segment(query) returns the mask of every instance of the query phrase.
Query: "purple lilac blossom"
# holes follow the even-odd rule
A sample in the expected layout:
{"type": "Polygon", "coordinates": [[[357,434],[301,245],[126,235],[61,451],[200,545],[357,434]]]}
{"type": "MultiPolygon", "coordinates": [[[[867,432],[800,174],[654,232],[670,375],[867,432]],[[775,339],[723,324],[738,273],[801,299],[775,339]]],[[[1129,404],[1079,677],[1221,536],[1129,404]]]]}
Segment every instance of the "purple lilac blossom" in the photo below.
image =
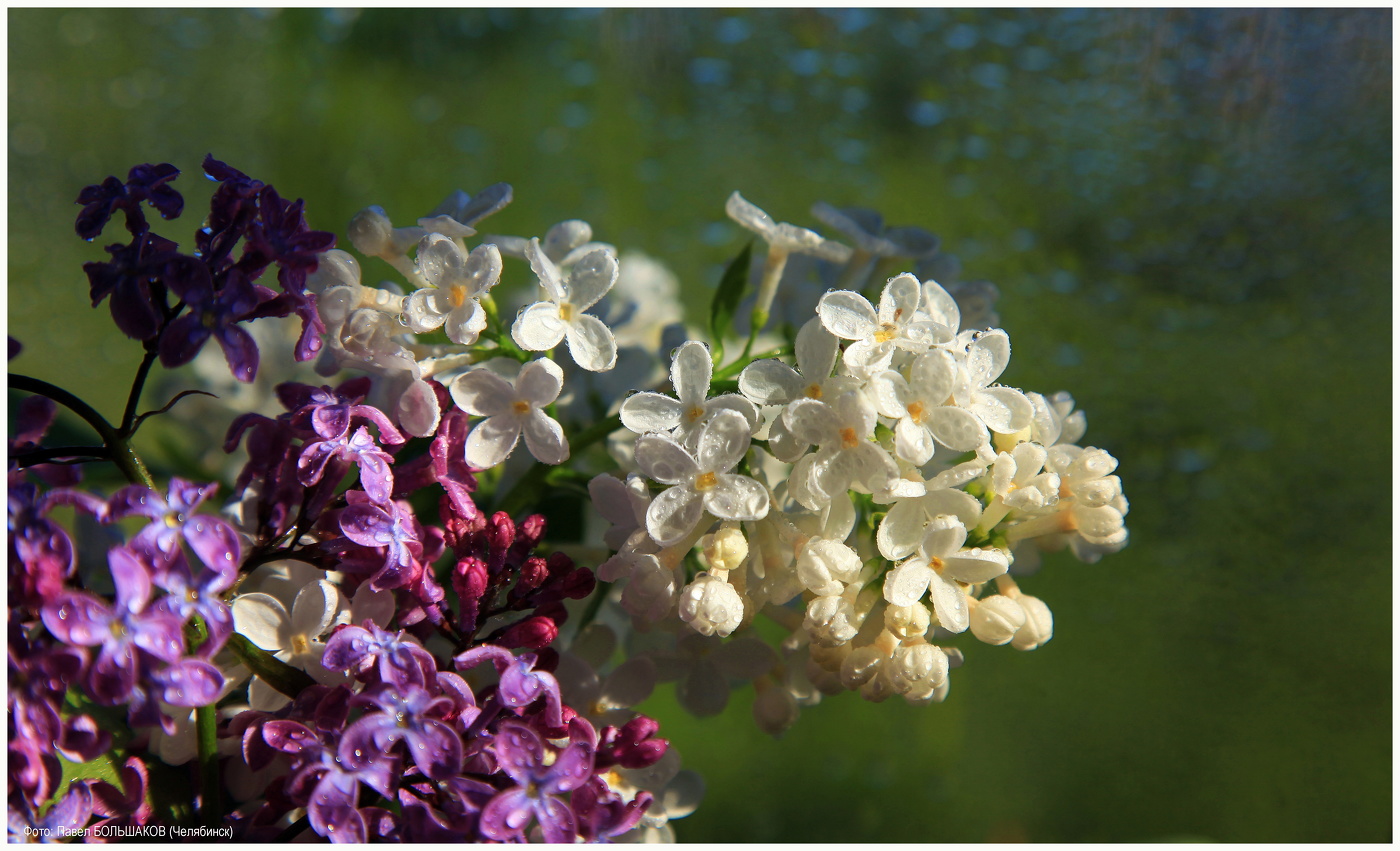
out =
{"type": "Polygon", "coordinates": [[[172,478],[167,498],[141,485],[130,485],[116,492],[109,501],[111,519],[118,520],[131,516],[144,516],[152,518],[152,522],[142,529],[130,543],[133,548],[157,552],[168,556],[177,548],[181,539],[185,540],[206,565],[215,570],[224,570],[241,562],[241,545],[237,535],[227,522],[211,516],[194,514],[199,505],[217,489],[216,483],[200,486],[179,478],[172,478]]]}
{"type": "MultiPolygon", "coordinates": [[[[508,720],[502,722],[496,735],[493,749],[500,767],[517,785],[499,793],[487,804],[480,816],[480,830],[486,837],[500,841],[522,838],[531,821],[539,821],[545,841],[553,843],[572,842],[576,835],[576,821],[573,811],[560,795],[578,788],[593,774],[593,753],[585,742],[573,741],[550,765],[545,762],[545,743],[538,733],[526,724],[508,720]]],[[[587,724],[581,717],[576,723],[587,724]]]]}
{"type": "Polygon", "coordinates": [[[161,335],[159,350],[161,363],[169,369],[192,361],[212,335],[219,342],[234,378],[247,384],[255,378],[259,360],[257,345],[250,333],[239,325],[264,301],[272,296],[271,292],[255,285],[236,269],[228,273],[221,288],[216,291],[208,268],[200,260],[180,254],[167,265],[165,281],[168,288],[185,302],[188,311],[174,319],[161,335]]]}
{"type": "Polygon", "coordinates": [[[116,586],[116,601],[111,605],[87,592],[67,590],[42,608],[41,617],[50,633],[67,644],[99,648],[91,666],[89,680],[92,696],[104,705],[115,705],[127,702],[141,677],[141,671],[150,657],[172,663],[184,654],[183,623],[172,613],[148,606],[152,590],[150,571],[134,551],[118,547],[109,552],[111,574],[116,586]]]}

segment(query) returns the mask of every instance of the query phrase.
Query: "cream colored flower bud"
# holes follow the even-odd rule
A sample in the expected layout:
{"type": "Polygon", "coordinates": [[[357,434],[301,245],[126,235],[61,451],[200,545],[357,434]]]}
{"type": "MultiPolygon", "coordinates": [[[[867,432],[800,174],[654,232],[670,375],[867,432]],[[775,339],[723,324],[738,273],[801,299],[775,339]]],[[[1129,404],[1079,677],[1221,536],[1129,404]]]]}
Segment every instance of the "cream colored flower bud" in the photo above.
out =
{"type": "Polygon", "coordinates": [[[859,689],[862,699],[879,704],[897,692],[895,689],[883,665],[882,665],[875,675],[865,682],[859,689]]]}
{"type": "Polygon", "coordinates": [[[809,645],[809,657],[816,667],[822,670],[833,673],[839,672],[844,662],[851,652],[852,648],[850,643],[831,646],[826,646],[815,644],[809,645]]]}
{"type": "Polygon", "coordinates": [[[711,569],[717,571],[731,571],[740,567],[748,556],[749,550],[746,538],[738,527],[726,525],[715,533],[704,537],[701,541],[705,558],[711,569]]]}
{"type": "Polygon", "coordinates": [[[980,600],[971,614],[971,631],[980,641],[993,645],[1003,645],[1009,642],[1026,621],[1026,611],[1013,599],[1000,595],[991,595],[980,600]]]}
{"type": "Polygon", "coordinates": [[[948,658],[940,647],[926,643],[902,645],[895,650],[887,667],[890,681],[896,692],[904,694],[936,687],[946,680],[948,671],[948,658]]]}
{"type": "Polygon", "coordinates": [[[306,288],[311,293],[319,294],[334,286],[345,286],[360,285],[360,270],[358,262],[354,256],[340,249],[333,249],[319,255],[317,269],[307,275],[306,288]]]}
{"type": "Polygon", "coordinates": [[[352,219],[348,227],[348,235],[353,246],[363,254],[370,256],[396,255],[403,253],[396,250],[394,243],[393,227],[384,210],[377,206],[371,206],[356,214],[352,219]]]}
{"type": "Polygon", "coordinates": [[[809,658],[806,670],[807,677],[820,693],[830,696],[844,693],[846,690],[837,671],[825,669],[815,661],[809,658]]]}
{"type": "Polygon", "coordinates": [[[922,604],[916,603],[909,606],[889,606],[884,613],[884,624],[897,638],[904,640],[923,636],[930,626],[931,618],[928,608],[922,604]]]}
{"type": "Polygon", "coordinates": [[[842,597],[832,596],[824,596],[813,599],[808,605],[806,618],[803,624],[804,629],[808,632],[814,645],[829,646],[846,643],[858,634],[858,625],[854,609],[850,601],[842,597]]]}
{"type": "Polygon", "coordinates": [[[701,573],[693,582],[682,590],[679,605],[679,617],[702,635],[726,637],[736,629],[743,620],[744,610],[743,600],[733,586],[721,579],[708,573],[701,573]]]}
{"type": "Polygon", "coordinates": [[[1031,650],[1049,641],[1053,634],[1053,621],[1051,612],[1046,604],[1037,598],[1022,594],[1015,600],[1025,612],[1026,618],[1025,622],[1017,631],[1011,640],[1012,646],[1020,650],[1031,650]]]}
{"type": "Polygon", "coordinates": [[[797,577],[804,587],[819,595],[835,595],[844,592],[845,583],[853,581],[860,572],[862,565],[860,558],[850,547],[841,542],[818,538],[806,544],[797,558],[797,577]]]}
{"type": "Polygon", "coordinates": [[[865,684],[875,676],[888,657],[872,644],[853,649],[841,666],[840,674],[843,685],[853,690],[865,684]]]}
{"type": "Polygon", "coordinates": [[[753,716],[760,730],[768,734],[776,737],[793,725],[798,718],[799,710],[797,703],[791,694],[784,688],[770,684],[763,680],[755,681],[757,692],[753,705],[753,716]]]}

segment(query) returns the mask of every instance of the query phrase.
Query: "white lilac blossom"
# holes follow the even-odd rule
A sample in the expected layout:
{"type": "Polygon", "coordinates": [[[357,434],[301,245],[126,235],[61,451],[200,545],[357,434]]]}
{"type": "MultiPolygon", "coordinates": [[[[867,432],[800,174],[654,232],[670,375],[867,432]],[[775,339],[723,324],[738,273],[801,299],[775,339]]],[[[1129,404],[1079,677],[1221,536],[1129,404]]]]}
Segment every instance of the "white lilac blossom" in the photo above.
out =
{"type": "Polygon", "coordinates": [[[846,246],[824,238],[813,231],[786,223],[777,223],[764,211],[746,200],[736,190],[726,202],[726,212],[733,221],[763,238],[769,245],[757,291],[753,327],[760,328],[765,324],[789,255],[793,253],[807,254],[836,263],[846,262],[852,251],[846,246]]]}
{"type": "Polygon", "coordinates": [[[488,324],[480,301],[499,280],[501,272],[501,257],[495,246],[489,244],[480,246],[467,255],[450,239],[438,233],[430,233],[424,237],[417,250],[416,263],[421,276],[428,286],[409,295],[403,307],[409,329],[417,333],[431,331],[446,325],[446,334],[453,343],[471,346],[488,324]]]}
{"type": "Polygon", "coordinates": [[[617,346],[612,333],[600,319],[584,312],[596,304],[612,287],[618,276],[618,263],[614,256],[599,248],[589,253],[572,266],[567,280],[562,279],[559,268],[541,250],[538,240],[531,240],[526,249],[526,255],[544,290],[547,300],[530,305],[519,314],[511,330],[514,341],[527,351],[547,351],[565,340],[572,358],[579,366],[592,372],[607,371],[616,364],[617,346]]]}
{"type": "Polygon", "coordinates": [[[651,502],[646,519],[648,532],[662,547],[676,543],[692,531],[705,511],[722,520],[757,520],[767,515],[770,495],[753,478],[728,472],[741,460],[749,445],[749,424],[739,413],[724,409],[699,430],[693,453],[669,436],[653,433],[640,436],[635,454],[643,473],[656,482],[669,486],[651,502]]]}
{"type": "Polygon", "coordinates": [[[563,385],[563,372],[549,359],[538,359],[523,366],[514,382],[509,382],[489,370],[477,369],[460,376],[451,386],[452,398],[459,408],[472,415],[484,417],[467,438],[465,454],[468,465],[482,469],[494,467],[510,455],[523,433],[527,449],[536,459],[547,464],[560,464],[569,457],[569,447],[561,426],[542,409],[557,400],[563,385]]]}
{"type": "Polygon", "coordinates": [[[687,447],[693,447],[702,427],[721,411],[736,411],[744,416],[752,431],[758,425],[758,412],[754,404],[738,394],[724,394],[709,398],[714,366],[708,349],[702,342],[688,341],[675,351],[670,371],[671,384],[675,392],[675,397],[649,391],[631,395],[621,404],[620,415],[622,424],[639,435],[651,433],[669,433],[687,447]]]}

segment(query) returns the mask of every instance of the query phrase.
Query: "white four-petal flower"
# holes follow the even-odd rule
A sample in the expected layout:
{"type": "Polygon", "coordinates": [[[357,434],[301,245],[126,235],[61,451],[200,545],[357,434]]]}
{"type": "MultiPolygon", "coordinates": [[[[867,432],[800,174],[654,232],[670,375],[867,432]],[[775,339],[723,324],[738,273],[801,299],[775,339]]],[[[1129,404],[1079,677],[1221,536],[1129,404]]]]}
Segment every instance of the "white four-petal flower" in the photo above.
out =
{"type": "Polygon", "coordinates": [[[644,474],[655,481],[670,486],[652,501],[647,512],[646,523],[649,534],[662,546],[674,544],[692,531],[706,510],[716,517],[727,520],[757,520],[767,515],[769,507],[768,490],[750,477],[727,472],[742,459],[749,446],[750,434],[748,421],[735,411],[720,411],[700,430],[694,455],[668,435],[653,433],[644,435],[637,440],[636,459],[644,474]]]}
{"type": "Polygon", "coordinates": [[[430,233],[420,242],[416,260],[420,275],[430,285],[409,295],[404,304],[404,316],[411,331],[421,333],[434,330],[446,324],[446,333],[449,339],[461,345],[473,345],[486,325],[487,319],[479,300],[499,281],[502,268],[501,256],[495,245],[488,244],[479,246],[467,254],[451,239],[440,233],[430,233]]]}
{"type": "Polygon", "coordinates": [[[619,411],[622,424],[635,433],[669,432],[688,448],[692,448],[701,427],[720,411],[731,410],[740,413],[749,425],[751,435],[758,422],[758,411],[752,402],[736,393],[707,398],[714,369],[708,347],[699,341],[689,341],[677,348],[670,371],[671,382],[677,395],[673,397],[654,392],[635,393],[624,401],[619,411]]]}
{"type": "Polygon", "coordinates": [[[614,284],[618,276],[618,262],[612,254],[600,248],[584,256],[572,267],[567,282],[561,278],[560,270],[541,248],[538,239],[532,239],[526,248],[526,256],[539,279],[548,299],[529,306],[519,314],[512,328],[512,337],[522,348],[531,351],[546,351],[566,340],[571,356],[580,367],[595,372],[611,369],[617,360],[617,345],[611,331],[600,319],[584,312],[598,302],[614,284]]]}
{"type": "Polygon", "coordinates": [[[969,627],[969,609],[965,586],[982,583],[1006,573],[1010,561],[1001,550],[993,548],[962,550],[967,534],[966,529],[956,516],[939,515],[931,521],[917,555],[889,572],[886,576],[883,590],[886,601],[895,606],[913,606],[928,592],[940,625],[951,632],[963,632],[969,627]]]}
{"type": "Polygon", "coordinates": [[[501,463],[510,455],[523,433],[527,448],[537,460],[554,466],[569,458],[569,447],[560,424],[546,414],[543,408],[556,400],[563,386],[563,371],[549,359],[540,358],[524,365],[513,384],[490,370],[479,368],[458,377],[449,389],[454,402],[467,413],[485,418],[472,431],[466,440],[465,459],[468,465],[480,469],[488,469],[501,463]]]}

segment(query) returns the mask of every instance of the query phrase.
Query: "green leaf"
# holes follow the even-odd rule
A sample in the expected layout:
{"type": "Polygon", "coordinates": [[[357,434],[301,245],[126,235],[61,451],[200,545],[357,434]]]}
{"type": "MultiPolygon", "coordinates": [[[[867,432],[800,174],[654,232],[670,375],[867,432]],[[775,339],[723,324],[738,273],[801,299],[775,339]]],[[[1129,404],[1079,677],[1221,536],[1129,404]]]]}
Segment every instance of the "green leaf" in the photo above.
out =
{"type": "Polygon", "coordinates": [[[710,316],[710,325],[711,337],[714,342],[714,357],[717,365],[722,358],[723,350],[722,342],[732,331],[732,321],[747,285],[752,248],[752,242],[748,242],[726,269],[713,299],[710,316]]]}
{"type": "Polygon", "coordinates": [[[255,674],[280,693],[291,698],[296,698],[302,690],[314,684],[314,680],[307,674],[280,661],[266,651],[258,647],[241,634],[235,633],[229,637],[228,646],[241,662],[255,674]]]}

